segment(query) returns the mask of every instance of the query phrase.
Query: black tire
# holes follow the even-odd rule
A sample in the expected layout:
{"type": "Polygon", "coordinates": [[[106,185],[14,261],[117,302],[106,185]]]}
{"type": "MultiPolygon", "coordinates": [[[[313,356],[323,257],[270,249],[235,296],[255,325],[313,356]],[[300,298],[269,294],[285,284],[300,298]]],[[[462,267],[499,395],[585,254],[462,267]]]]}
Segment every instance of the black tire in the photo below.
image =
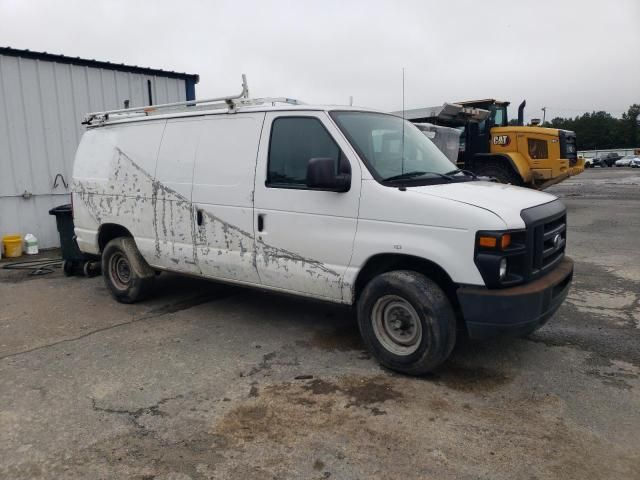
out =
{"type": "Polygon", "coordinates": [[[357,303],[359,329],[364,342],[370,352],[383,366],[399,372],[411,375],[423,375],[432,371],[446,360],[454,347],[456,339],[456,320],[454,311],[445,293],[437,284],[422,274],[411,271],[399,270],[381,274],[371,280],[364,289],[357,303]],[[420,328],[419,337],[416,332],[420,328]]]}
{"type": "Polygon", "coordinates": [[[134,303],[144,298],[152,288],[155,272],[146,262],[138,250],[133,239],[129,237],[119,237],[110,241],[106,246],[102,254],[102,271],[105,283],[115,299],[122,303],[134,303]]]}
{"type": "Polygon", "coordinates": [[[489,160],[477,159],[474,171],[477,175],[491,177],[495,178],[499,183],[516,185],[517,186],[523,186],[523,181],[519,174],[515,172],[512,166],[500,161],[494,160],[489,160]]]}

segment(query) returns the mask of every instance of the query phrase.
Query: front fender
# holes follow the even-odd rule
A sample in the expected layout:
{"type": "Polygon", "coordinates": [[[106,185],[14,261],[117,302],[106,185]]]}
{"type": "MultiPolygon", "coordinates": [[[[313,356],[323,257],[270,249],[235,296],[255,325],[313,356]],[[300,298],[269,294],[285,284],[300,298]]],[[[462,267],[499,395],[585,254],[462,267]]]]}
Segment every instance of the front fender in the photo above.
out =
{"type": "Polygon", "coordinates": [[[443,228],[405,224],[398,224],[390,225],[383,222],[368,220],[359,221],[352,264],[358,272],[372,256],[393,253],[415,256],[434,263],[444,270],[454,282],[480,285],[484,284],[481,275],[473,263],[473,240],[468,240],[476,234],[466,230],[443,228]]]}

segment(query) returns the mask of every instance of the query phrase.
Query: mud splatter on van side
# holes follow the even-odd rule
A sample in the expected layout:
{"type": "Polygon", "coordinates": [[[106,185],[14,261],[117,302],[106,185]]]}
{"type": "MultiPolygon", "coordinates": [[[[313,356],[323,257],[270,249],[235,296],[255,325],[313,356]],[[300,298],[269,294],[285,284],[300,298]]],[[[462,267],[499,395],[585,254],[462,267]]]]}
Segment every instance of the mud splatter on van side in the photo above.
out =
{"type": "Polygon", "coordinates": [[[256,239],[253,234],[203,209],[199,213],[202,217],[202,226],[195,222],[196,212],[191,200],[155,179],[122,150],[116,147],[113,162],[112,174],[107,182],[74,181],[74,189],[97,224],[118,223],[135,232],[136,236],[149,238],[153,241],[146,246],[140,241],[139,248],[151,265],[179,270],[191,266],[189,271],[193,272],[193,267],[206,262],[214,276],[237,280],[240,268],[234,268],[234,263],[240,262],[249,270],[258,271],[260,263],[276,268],[279,274],[292,277],[294,273],[302,271],[317,284],[319,290],[328,296],[345,295],[342,274],[318,261],[287,250],[269,245],[261,238],[256,239]],[[210,252],[216,252],[215,256],[234,255],[227,262],[211,257],[210,252]],[[190,232],[189,239],[181,232],[190,232]]]}

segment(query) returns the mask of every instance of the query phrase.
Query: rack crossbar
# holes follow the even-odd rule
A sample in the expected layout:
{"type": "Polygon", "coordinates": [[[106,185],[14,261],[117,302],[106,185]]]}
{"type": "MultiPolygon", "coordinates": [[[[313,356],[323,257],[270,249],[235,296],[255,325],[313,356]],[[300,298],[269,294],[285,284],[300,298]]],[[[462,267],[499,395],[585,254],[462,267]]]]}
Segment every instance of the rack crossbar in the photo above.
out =
{"type": "Polygon", "coordinates": [[[168,111],[178,111],[186,109],[190,107],[195,107],[199,110],[206,109],[228,108],[230,112],[235,111],[238,106],[251,106],[260,105],[268,103],[283,103],[295,105],[299,105],[304,103],[295,99],[284,97],[269,97],[253,99],[249,98],[249,91],[245,73],[242,76],[242,90],[239,94],[235,95],[196,100],[191,100],[155,105],[117,109],[99,112],[93,112],[86,115],[82,124],[93,126],[103,125],[110,120],[123,120],[140,116],[146,116],[165,113],[168,111]]]}

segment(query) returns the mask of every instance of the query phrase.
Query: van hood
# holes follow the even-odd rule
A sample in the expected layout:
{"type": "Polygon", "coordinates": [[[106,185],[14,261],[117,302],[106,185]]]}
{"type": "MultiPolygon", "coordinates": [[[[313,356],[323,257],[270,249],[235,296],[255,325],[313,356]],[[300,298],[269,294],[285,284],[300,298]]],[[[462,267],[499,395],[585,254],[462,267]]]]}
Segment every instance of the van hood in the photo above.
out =
{"type": "Polygon", "coordinates": [[[524,223],[519,213],[524,209],[554,201],[557,197],[553,195],[526,188],[485,181],[471,181],[467,182],[411,187],[407,187],[407,191],[422,195],[428,195],[472,205],[492,212],[498,216],[507,224],[508,228],[524,228],[524,223]]]}

